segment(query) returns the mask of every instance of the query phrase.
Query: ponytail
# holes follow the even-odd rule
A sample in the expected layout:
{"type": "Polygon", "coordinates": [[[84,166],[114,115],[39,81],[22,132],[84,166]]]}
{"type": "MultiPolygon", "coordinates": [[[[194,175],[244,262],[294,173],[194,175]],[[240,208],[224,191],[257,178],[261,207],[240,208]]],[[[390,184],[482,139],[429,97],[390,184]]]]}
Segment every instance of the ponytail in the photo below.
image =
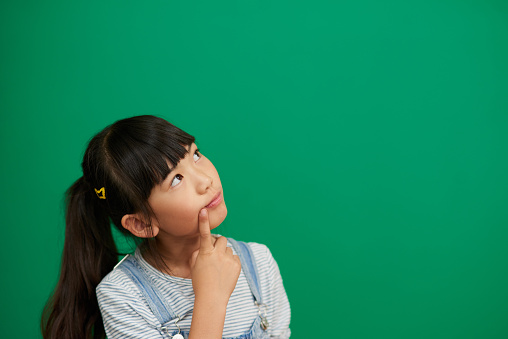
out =
{"type": "Polygon", "coordinates": [[[110,220],[103,205],[107,202],[98,198],[93,189],[86,182],[82,176],[66,191],[66,222],[65,239],[60,276],[55,292],[46,305],[43,315],[41,326],[44,339],[54,339],[59,338],[74,339],[105,338],[104,328],[97,301],[95,289],[105,275],[109,273],[117,262],[117,250],[111,233],[110,220]]]}
{"type": "MultiPolygon", "coordinates": [[[[111,223],[128,236],[133,236],[122,227],[121,220],[124,215],[131,213],[141,213],[149,220],[153,215],[148,200],[153,188],[164,180],[178,163],[188,152],[186,145],[191,145],[195,138],[164,120],[154,116],[138,116],[117,121],[94,136],[90,141],[84,155],[82,163],[83,177],[77,180],[66,192],[66,224],[65,239],[60,276],[56,289],[45,307],[42,318],[41,327],[44,339],[76,339],[105,338],[105,333],[95,291],[98,284],[116,265],[118,253],[111,232],[111,223]]],[[[155,259],[156,267],[164,267],[164,263],[157,249],[156,242],[134,238],[135,243],[141,244],[149,257],[155,259]]],[[[149,224],[147,232],[152,232],[149,224]]]]}

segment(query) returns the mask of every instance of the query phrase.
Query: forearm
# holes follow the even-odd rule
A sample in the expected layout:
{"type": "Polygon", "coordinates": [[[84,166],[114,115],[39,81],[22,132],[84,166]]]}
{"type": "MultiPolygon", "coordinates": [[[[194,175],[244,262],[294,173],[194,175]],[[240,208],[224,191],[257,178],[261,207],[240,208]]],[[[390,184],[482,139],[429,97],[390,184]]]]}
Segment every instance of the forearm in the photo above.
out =
{"type": "Polygon", "coordinates": [[[189,339],[218,339],[222,338],[227,306],[230,297],[237,283],[241,270],[241,265],[239,257],[233,254],[232,248],[227,247],[227,239],[223,237],[219,237],[214,241],[210,232],[210,227],[208,217],[208,212],[205,207],[199,214],[200,248],[192,254],[190,261],[192,281],[195,296],[193,313],[189,335],[189,339]]]}
{"type": "Polygon", "coordinates": [[[194,307],[189,337],[189,339],[221,339],[225,320],[227,303],[211,300],[195,299],[194,307]]]}

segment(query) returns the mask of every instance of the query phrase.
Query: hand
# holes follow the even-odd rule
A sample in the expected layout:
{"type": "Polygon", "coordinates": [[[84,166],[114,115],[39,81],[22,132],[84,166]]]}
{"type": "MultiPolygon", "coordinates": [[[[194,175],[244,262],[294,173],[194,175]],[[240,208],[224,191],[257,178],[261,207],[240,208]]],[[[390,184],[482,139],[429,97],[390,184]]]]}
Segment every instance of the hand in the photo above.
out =
{"type": "Polygon", "coordinates": [[[190,259],[191,275],[193,287],[195,295],[195,300],[226,305],[236,285],[241,269],[241,265],[239,257],[233,254],[231,248],[227,247],[227,239],[219,236],[214,245],[210,229],[207,209],[202,209],[199,214],[200,249],[194,252],[190,259]]]}

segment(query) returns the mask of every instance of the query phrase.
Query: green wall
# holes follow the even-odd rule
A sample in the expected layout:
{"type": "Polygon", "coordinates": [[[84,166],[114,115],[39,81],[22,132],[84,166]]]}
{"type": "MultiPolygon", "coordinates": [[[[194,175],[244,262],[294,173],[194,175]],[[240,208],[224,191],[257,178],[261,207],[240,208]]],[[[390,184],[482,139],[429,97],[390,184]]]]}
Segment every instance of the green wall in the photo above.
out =
{"type": "Polygon", "coordinates": [[[0,336],[6,338],[39,338],[39,314],[57,279],[64,232],[62,200],[65,189],[80,176],[80,161],[88,138],[117,119],[140,114],[157,114],[195,135],[202,151],[213,161],[222,177],[229,214],[219,233],[268,245],[279,263],[291,305],[293,338],[508,338],[508,2],[500,0],[350,1],[299,0],[215,1],[6,1],[0,3],[0,134],[1,150],[0,173],[2,226],[0,336]]]}

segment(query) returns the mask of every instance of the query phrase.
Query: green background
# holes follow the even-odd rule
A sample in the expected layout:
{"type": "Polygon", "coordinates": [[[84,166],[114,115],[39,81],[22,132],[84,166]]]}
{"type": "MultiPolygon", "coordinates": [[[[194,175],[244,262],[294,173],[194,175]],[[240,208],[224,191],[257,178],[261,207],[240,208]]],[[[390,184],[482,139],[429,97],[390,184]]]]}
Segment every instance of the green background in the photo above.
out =
{"type": "Polygon", "coordinates": [[[278,261],[292,308],[292,338],[508,338],[508,2],[500,0],[350,1],[299,0],[215,1],[5,1],[0,3],[1,61],[0,65],[1,217],[1,281],[0,336],[4,338],[39,338],[39,315],[57,280],[63,241],[63,191],[81,175],[80,162],[86,143],[93,134],[118,119],[139,114],[157,114],[196,136],[199,148],[214,162],[221,175],[229,214],[218,232],[235,238],[267,244],[278,261]]]}

